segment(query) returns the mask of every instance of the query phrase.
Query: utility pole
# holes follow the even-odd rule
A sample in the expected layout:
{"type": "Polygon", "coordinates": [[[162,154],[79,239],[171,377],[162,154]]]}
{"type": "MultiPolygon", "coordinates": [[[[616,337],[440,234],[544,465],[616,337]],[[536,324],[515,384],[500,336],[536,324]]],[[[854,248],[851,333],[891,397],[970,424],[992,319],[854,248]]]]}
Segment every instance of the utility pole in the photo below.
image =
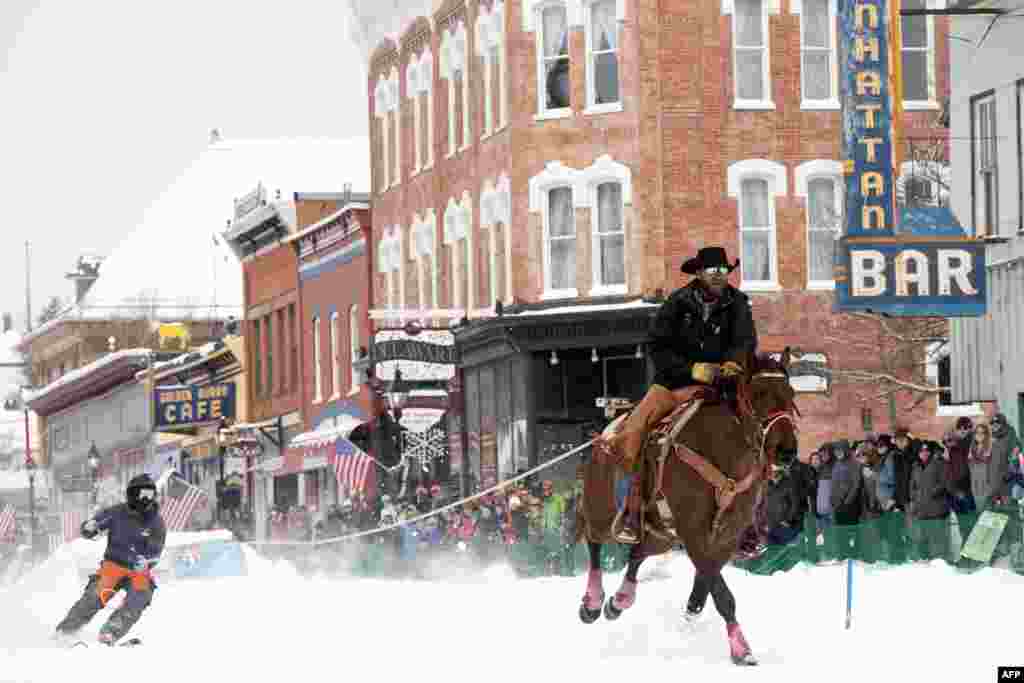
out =
{"type": "Polygon", "coordinates": [[[26,323],[27,331],[31,332],[33,328],[31,301],[30,251],[30,243],[26,239],[25,246],[25,271],[26,283],[25,287],[26,307],[26,323]]]}

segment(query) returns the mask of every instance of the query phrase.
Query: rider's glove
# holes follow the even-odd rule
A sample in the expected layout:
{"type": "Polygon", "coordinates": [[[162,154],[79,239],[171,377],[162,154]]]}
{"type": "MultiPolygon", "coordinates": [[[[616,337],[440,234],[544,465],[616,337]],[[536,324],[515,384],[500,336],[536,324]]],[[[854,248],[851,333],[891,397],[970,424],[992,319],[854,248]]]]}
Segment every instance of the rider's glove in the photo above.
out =
{"type": "Polygon", "coordinates": [[[721,365],[721,375],[726,378],[737,377],[743,375],[745,369],[739,364],[732,361],[727,361],[721,365]]]}
{"type": "Polygon", "coordinates": [[[87,539],[93,539],[98,533],[98,528],[94,519],[87,519],[82,525],[80,530],[83,537],[87,539]]]}
{"type": "Polygon", "coordinates": [[[132,567],[133,571],[138,572],[142,572],[148,569],[150,565],[149,560],[145,557],[141,555],[138,555],[135,562],[132,567]]]}
{"type": "Polygon", "coordinates": [[[711,363],[694,363],[691,372],[692,379],[705,384],[713,384],[722,373],[722,365],[711,363]]]}

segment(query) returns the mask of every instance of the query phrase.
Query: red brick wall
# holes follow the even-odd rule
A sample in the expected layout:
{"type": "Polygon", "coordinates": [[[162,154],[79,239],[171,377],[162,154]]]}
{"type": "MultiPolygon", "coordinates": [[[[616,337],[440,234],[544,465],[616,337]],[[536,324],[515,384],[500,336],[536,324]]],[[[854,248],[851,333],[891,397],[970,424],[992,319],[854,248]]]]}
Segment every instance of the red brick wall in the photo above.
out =
{"type": "Polygon", "coordinates": [[[359,337],[360,345],[368,347],[371,339],[371,328],[368,313],[370,302],[370,272],[373,260],[369,250],[372,243],[371,211],[358,209],[351,211],[362,228],[340,242],[318,250],[315,254],[304,257],[304,262],[321,259],[361,239],[366,239],[366,252],[331,270],[325,270],[315,277],[300,282],[302,303],[301,326],[303,357],[303,393],[302,397],[303,417],[306,429],[316,429],[317,416],[336,404],[353,403],[369,417],[375,414],[371,393],[365,385],[357,387],[355,394],[351,393],[349,314],[352,305],[358,306],[360,325],[359,337]],[[315,368],[313,330],[313,317],[320,315],[320,333],[322,400],[315,402],[315,368]],[[337,311],[337,356],[340,363],[340,386],[335,390],[334,383],[333,360],[331,356],[330,329],[332,311],[337,311]]]}
{"type": "MultiPolygon", "coordinates": [[[[297,256],[289,244],[278,244],[258,256],[243,263],[244,292],[246,313],[247,373],[255,370],[255,353],[261,354],[262,392],[257,396],[255,378],[247,382],[249,394],[250,419],[257,421],[299,410],[301,406],[300,395],[301,382],[294,381],[292,372],[291,345],[298,332],[288,329],[288,306],[295,305],[297,326],[300,308],[297,272],[297,256]],[[266,359],[267,341],[265,330],[261,329],[259,350],[254,346],[253,326],[258,319],[261,324],[268,313],[273,321],[271,340],[273,344],[273,380],[268,392],[266,359]],[[278,313],[284,314],[285,335],[280,334],[278,313]]],[[[301,366],[301,348],[299,348],[299,362],[301,366]]]]}
{"type": "MultiPolygon", "coordinates": [[[[409,178],[413,162],[412,115],[405,94],[405,54],[399,72],[403,127],[401,185],[380,194],[379,162],[374,171],[375,250],[385,226],[401,225],[405,258],[405,306],[417,306],[418,296],[409,230],[414,212],[435,208],[440,252],[440,307],[451,306],[450,249],[442,244],[446,202],[468,190],[472,198],[478,307],[487,291],[486,232],[479,227],[479,201],[483,181],[507,172],[512,182],[513,294],[522,301],[536,301],[543,290],[541,216],[529,213],[528,181],[553,160],[581,170],[605,153],[632,170],[633,206],[626,209],[629,251],[627,267],[630,294],[685,285],[679,264],[704,244],[722,244],[735,257],[738,251],[737,202],[725,191],[728,165],[743,159],[767,159],[786,166],[788,193],[775,199],[780,293],[752,294],[764,349],[781,350],[786,345],[826,353],[840,367],[867,367],[874,358],[834,345],[823,349],[822,330],[840,338],[861,333],[858,320],[831,313],[831,293],[807,291],[805,199],[794,196],[795,167],[811,159],[840,160],[840,112],[800,110],[800,16],[790,13],[791,0],[783,1],[780,13],[769,17],[772,111],[734,111],[732,100],[732,22],[719,1],[628,0],[620,34],[620,88],[624,112],[586,116],[583,27],[570,28],[572,118],[537,122],[536,33],[523,31],[522,2],[510,0],[506,3],[509,127],[481,143],[482,111],[479,92],[470,97],[474,114],[470,149],[447,160],[447,85],[434,61],[434,169],[409,178]]],[[[835,385],[830,396],[800,396],[805,447],[827,437],[860,435],[861,406],[870,404],[876,429],[889,430],[886,403],[861,401],[881,390],[835,385]]],[[[898,395],[899,419],[922,433],[936,435],[953,420],[935,418],[935,400],[928,400],[909,412],[912,396],[898,395]]],[[[585,296],[590,282],[589,210],[577,210],[577,290],[585,296]]],[[[948,19],[935,17],[936,98],[941,103],[948,94],[948,19]]],[[[378,74],[392,68],[385,56],[394,44],[379,47],[371,64],[368,88],[371,122],[378,74]]],[[[907,135],[933,135],[937,111],[906,113],[907,135]]],[[[474,54],[476,3],[467,2],[468,54],[474,54]]],[[[384,307],[386,276],[373,272],[374,307],[384,307]]],[[[372,125],[374,158],[380,158],[379,128],[372,125]]],[[[428,39],[434,56],[441,54],[437,32],[428,39]]],[[[471,80],[479,89],[480,79],[471,70],[471,80]]]]}

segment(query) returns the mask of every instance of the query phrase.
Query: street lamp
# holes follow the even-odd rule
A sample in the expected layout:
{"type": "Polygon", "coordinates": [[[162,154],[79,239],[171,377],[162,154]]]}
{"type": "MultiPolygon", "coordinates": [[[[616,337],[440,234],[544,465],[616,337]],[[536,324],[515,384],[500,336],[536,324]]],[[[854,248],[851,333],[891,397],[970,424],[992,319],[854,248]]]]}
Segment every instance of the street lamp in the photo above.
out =
{"type": "Polygon", "coordinates": [[[87,462],[91,474],[92,490],[92,504],[95,508],[98,504],[98,480],[99,470],[101,462],[100,455],[94,441],[88,451],[87,462]]]}
{"type": "Polygon", "coordinates": [[[26,457],[24,467],[28,475],[29,485],[29,506],[30,528],[31,539],[30,544],[30,550],[33,560],[38,557],[37,550],[37,524],[35,506],[35,498],[34,483],[35,473],[37,466],[30,453],[26,453],[26,457]]]}

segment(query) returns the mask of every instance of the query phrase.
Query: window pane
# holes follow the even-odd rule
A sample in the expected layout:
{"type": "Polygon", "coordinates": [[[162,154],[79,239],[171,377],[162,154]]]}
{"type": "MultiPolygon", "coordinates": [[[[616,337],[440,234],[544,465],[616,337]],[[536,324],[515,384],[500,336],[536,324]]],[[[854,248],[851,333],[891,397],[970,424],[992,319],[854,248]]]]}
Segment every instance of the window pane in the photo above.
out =
{"type": "Polygon", "coordinates": [[[555,109],[569,107],[570,87],[569,60],[565,58],[547,62],[545,66],[546,72],[546,93],[547,99],[546,108],[555,109]]]}
{"type": "Polygon", "coordinates": [[[904,95],[904,100],[917,101],[925,101],[929,99],[928,90],[927,55],[926,51],[914,51],[902,50],[902,60],[904,95]]]}
{"type": "Polygon", "coordinates": [[[741,227],[769,227],[768,184],[767,180],[754,178],[742,181],[741,190],[741,227]]]}
{"type": "Polygon", "coordinates": [[[763,0],[735,0],[735,28],[736,32],[735,39],[737,46],[763,46],[763,0]]]}
{"type": "Polygon", "coordinates": [[[551,241],[549,254],[551,270],[551,289],[568,289],[573,287],[575,282],[575,239],[560,239],[551,241]]]}
{"type": "Polygon", "coordinates": [[[544,9],[542,15],[543,46],[545,58],[568,55],[568,42],[567,21],[564,7],[552,6],[544,9]]]}
{"type": "Polygon", "coordinates": [[[600,251],[601,285],[617,285],[625,283],[624,260],[624,234],[604,236],[600,237],[600,251]]]}
{"type": "Polygon", "coordinates": [[[597,194],[599,218],[598,223],[599,233],[618,232],[622,231],[622,189],[620,183],[604,183],[599,186],[597,194]]]}
{"type": "Polygon", "coordinates": [[[594,56],[594,74],[595,104],[602,104],[619,102],[618,58],[616,53],[610,52],[594,56]]]}
{"type": "Polygon", "coordinates": [[[549,237],[555,237],[566,236],[574,234],[574,226],[571,189],[566,187],[549,190],[549,237]]]}
{"type": "MultiPolygon", "coordinates": [[[[922,48],[927,46],[927,16],[901,16],[902,38],[903,47],[915,47],[922,48]]],[[[904,0],[902,4],[902,9],[906,10],[915,9],[925,9],[925,4],[923,0],[904,0]]]]}
{"type": "Polygon", "coordinates": [[[839,218],[836,214],[835,189],[835,182],[830,178],[815,178],[808,183],[808,213],[810,226],[816,228],[834,228],[838,227],[839,218]]]}
{"type": "Polygon", "coordinates": [[[809,279],[813,281],[827,281],[833,279],[833,261],[836,242],[834,233],[830,230],[810,230],[809,235],[809,279]]]}
{"type": "Polygon", "coordinates": [[[827,100],[831,95],[830,61],[828,51],[816,51],[810,52],[805,51],[803,55],[803,72],[804,98],[808,100],[827,100]]]}
{"type": "Polygon", "coordinates": [[[615,0],[601,0],[591,5],[592,33],[592,50],[597,51],[613,50],[617,48],[617,26],[615,0]]]}
{"type": "Polygon", "coordinates": [[[828,0],[803,0],[802,14],[803,32],[803,41],[804,47],[819,47],[824,48],[830,46],[830,34],[828,0]]]}
{"type": "Polygon", "coordinates": [[[765,99],[763,89],[764,82],[762,65],[763,53],[762,49],[748,50],[738,50],[736,52],[737,95],[738,99],[760,100],[765,99]]]}
{"type": "Polygon", "coordinates": [[[744,281],[771,281],[772,231],[744,231],[742,235],[742,276],[744,281]]]}

